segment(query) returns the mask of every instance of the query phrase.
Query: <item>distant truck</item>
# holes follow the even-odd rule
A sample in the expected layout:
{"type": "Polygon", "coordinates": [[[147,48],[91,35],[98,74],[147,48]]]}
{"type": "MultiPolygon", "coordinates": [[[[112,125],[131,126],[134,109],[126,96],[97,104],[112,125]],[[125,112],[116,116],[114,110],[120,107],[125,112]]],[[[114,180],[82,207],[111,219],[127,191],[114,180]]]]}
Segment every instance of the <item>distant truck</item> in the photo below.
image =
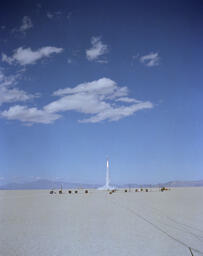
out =
{"type": "Polygon", "coordinates": [[[163,186],[160,190],[161,192],[168,191],[168,188],[164,187],[163,186]]]}

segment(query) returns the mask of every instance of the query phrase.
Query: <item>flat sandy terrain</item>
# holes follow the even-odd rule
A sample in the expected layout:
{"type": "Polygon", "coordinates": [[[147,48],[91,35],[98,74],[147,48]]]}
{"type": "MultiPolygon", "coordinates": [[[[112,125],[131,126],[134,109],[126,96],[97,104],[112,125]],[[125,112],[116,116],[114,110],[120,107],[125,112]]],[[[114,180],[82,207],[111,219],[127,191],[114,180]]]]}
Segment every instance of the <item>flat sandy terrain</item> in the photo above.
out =
{"type": "Polygon", "coordinates": [[[0,256],[90,256],[95,255],[100,256],[171,256],[192,255],[187,247],[191,247],[194,255],[203,255],[203,188],[175,188],[170,191],[162,192],[155,191],[149,192],[132,192],[124,193],[122,189],[111,195],[104,191],[91,190],[88,194],[84,194],[84,191],[79,191],[79,194],[70,194],[66,193],[61,195],[57,194],[51,195],[46,190],[14,191],[0,191],[0,256]]]}

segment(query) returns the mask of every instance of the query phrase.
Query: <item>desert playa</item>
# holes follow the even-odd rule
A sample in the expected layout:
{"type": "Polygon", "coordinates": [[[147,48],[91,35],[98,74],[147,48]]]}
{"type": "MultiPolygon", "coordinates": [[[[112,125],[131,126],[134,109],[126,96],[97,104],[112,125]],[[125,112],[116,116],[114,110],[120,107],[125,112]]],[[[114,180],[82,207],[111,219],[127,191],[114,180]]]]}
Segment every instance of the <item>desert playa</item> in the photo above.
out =
{"type": "Polygon", "coordinates": [[[203,207],[202,202],[203,188],[174,188],[169,191],[159,192],[157,188],[147,192],[137,192],[133,189],[126,193],[121,189],[110,195],[107,191],[89,190],[87,194],[82,190],[78,190],[77,194],[73,193],[69,194],[67,190],[62,194],[56,194],[50,195],[48,190],[3,191],[0,191],[0,221],[1,233],[0,240],[1,256],[64,256],[68,255],[75,256],[89,256],[93,255],[112,256],[132,256],[136,255],[149,256],[164,256],[191,255],[189,248],[191,248],[193,255],[203,255],[203,207]]]}

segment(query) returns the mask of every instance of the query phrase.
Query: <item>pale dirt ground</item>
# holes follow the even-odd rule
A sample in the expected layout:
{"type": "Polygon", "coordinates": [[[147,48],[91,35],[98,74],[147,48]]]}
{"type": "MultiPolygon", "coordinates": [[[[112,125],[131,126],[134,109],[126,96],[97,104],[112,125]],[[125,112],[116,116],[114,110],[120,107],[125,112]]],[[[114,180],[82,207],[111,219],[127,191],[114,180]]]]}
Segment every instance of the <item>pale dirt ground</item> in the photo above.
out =
{"type": "Polygon", "coordinates": [[[0,191],[0,256],[90,256],[95,255],[100,256],[172,256],[191,255],[188,246],[192,247],[194,255],[203,255],[203,188],[177,188],[166,192],[131,192],[125,193],[121,190],[111,195],[104,191],[91,190],[89,194],[85,194],[81,191],[77,194],[49,195],[49,191],[44,190],[28,191],[0,191]]]}

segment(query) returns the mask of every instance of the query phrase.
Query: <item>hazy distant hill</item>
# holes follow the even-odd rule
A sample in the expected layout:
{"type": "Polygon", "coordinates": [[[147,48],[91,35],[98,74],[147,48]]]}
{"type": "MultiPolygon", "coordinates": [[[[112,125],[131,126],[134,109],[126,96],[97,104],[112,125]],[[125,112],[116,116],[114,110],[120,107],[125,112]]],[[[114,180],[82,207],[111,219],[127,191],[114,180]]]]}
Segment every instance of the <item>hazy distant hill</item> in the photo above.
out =
{"type": "Polygon", "coordinates": [[[119,185],[117,186],[121,188],[126,187],[141,187],[145,188],[150,187],[192,187],[203,186],[203,180],[198,180],[196,181],[170,181],[165,183],[151,184],[129,184],[119,185]]]}
{"type": "Polygon", "coordinates": [[[75,183],[71,183],[59,181],[43,180],[37,180],[37,181],[21,183],[11,183],[1,186],[0,187],[1,190],[14,190],[33,189],[59,189],[61,186],[62,185],[64,189],[69,188],[96,188],[100,185],[85,184],[75,183]]]}
{"type": "MultiPolygon", "coordinates": [[[[33,182],[15,183],[11,183],[4,185],[0,186],[1,191],[2,190],[13,190],[34,189],[59,189],[62,183],[62,185],[64,189],[70,188],[74,189],[75,188],[97,188],[101,186],[102,185],[95,184],[91,184],[73,183],[58,181],[54,181],[42,179],[41,180],[31,181],[33,182]]],[[[141,184],[143,185],[137,184],[124,184],[120,185],[114,184],[114,186],[119,188],[130,187],[164,187],[162,186],[169,187],[186,187],[203,186],[203,180],[199,180],[197,181],[171,181],[166,183],[154,184],[141,184]]]]}
{"type": "Polygon", "coordinates": [[[192,186],[190,187],[199,186],[203,186],[203,180],[199,180],[197,181],[171,181],[163,184],[164,186],[169,187],[188,187],[192,186]]]}

